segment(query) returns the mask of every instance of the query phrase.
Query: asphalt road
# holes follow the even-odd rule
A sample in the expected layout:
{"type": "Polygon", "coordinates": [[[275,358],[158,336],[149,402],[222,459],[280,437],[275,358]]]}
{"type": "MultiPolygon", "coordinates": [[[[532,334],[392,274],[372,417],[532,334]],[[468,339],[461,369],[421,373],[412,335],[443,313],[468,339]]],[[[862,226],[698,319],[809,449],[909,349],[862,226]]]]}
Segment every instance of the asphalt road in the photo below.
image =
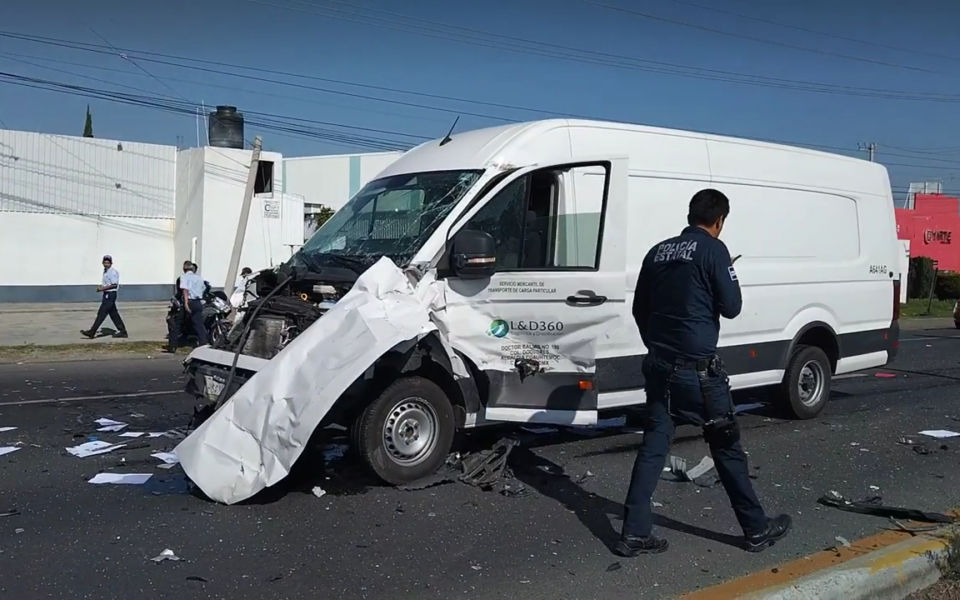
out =
{"type": "MultiPolygon", "coordinates": [[[[521,497],[507,497],[454,483],[409,493],[375,485],[349,457],[323,461],[316,452],[300,462],[290,480],[252,502],[234,506],[217,505],[190,493],[180,469],[161,470],[149,453],[174,447],[172,439],[132,440],[127,448],[81,460],[63,450],[92,436],[117,441],[116,434],[96,433],[93,419],[105,417],[130,423],[129,431],[163,431],[186,424],[193,401],[179,392],[179,362],[169,359],[0,366],[0,425],[19,428],[0,435],[0,446],[23,442],[20,450],[0,458],[0,516],[15,508],[20,514],[0,517],[0,598],[133,598],[296,598],[321,596],[340,598],[664,598],[778,564],[835,545],[835,535],[851,540],[877,532],[886,521],[818,506],[815,499],[830,489],[855,498],[881,494],[886,503],[932,510],[960,508],[960,439],[925,442],[934,453],[923,456],[896,442],[899,436],[927,429],[960,429],[960,340],[956,331],[906,333],[901,356],[882,379],[870,373],[835,381],[835,398],[817,420],[784,421],[765,409],[742,417],[741,424],[759,495],[771,512],[785,511],[795,517],[795,533],[762,555],[747,554],[736,546],[739,533],[722,489],[663,481],[657,491],[659,530],[672,544],[668,554],[632,559],[619,559],[608,550],[619,530],[622,501],[639,434],[611,433],[590,439],[575,434],[528,435],[512,459],[513,468],[530,492],[521,497]],[[95,486],[86,481],[100,471],[153,473],[152,479],[143,486],[95,486]],[[156,564],[149,560],[168,547],[184,560],[156,564]],[[315,484],[329,491],[319,499],[309,492],[315,484]]],[[[683,429],[673,452],[695,461],[707,452],[696,431],[683,429]]],[[[764,397],[753,393],[737,399],[741,403],[764,397]]]]}

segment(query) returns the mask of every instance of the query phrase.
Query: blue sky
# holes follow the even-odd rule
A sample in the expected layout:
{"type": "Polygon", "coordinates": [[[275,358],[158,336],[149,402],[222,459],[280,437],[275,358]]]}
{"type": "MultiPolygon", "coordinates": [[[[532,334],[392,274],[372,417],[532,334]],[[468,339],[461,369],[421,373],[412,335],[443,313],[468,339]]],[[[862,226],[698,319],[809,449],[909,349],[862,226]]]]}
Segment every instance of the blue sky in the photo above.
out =
{"type": "MultiPolygon", "coordinates": [[[[168,96],[167,102],[237,105],[242,111],[281,115],[286,126],[302,130],[301,118],[326,122],[304,137],[256,126],[247,127],[247,139],[261,133],[267,147],[290,156],[358,151],[372,146],[409,144],[443,135],[460,112],[459,130],[539,118],[551,112],[826,146],[855,153],[859,142],[878,142],[877,160],[888,164],[896,190],[915,180],[942,180],[948,191],[960,191],[960,4],[953,2],[734,0],[516,0],[509,2],[346,0],[167,0],[163,2],[37,0],[0,5],[0,31],[98,45],[100,53],[0,36],[0,72],[147,96],[168,96]],[[274,83],[222,75],[223,67],[138,53],[159,53],[260,68],[269,72],[242,72],[274,83]],[[529,108],[536,112],[356,86],[349,83],[529,108]],[[784,88],[711,80],[704,77],[773,81],[784,88]],[[828,93],[799,91],[797,82],[814,82],[828,93]],[[217,71],[207,72],[158,63],[158,59],[217,71]],[[948,101],[900,99],[906,91],[912,98],[936,95],[948,101]],[[320,77],[337,82],[300,79],[277,71],[320,77]],[[860,97],[838,93],[856,87],[860,97]],[[110,47],[130,51],[126,60],[110,47]],[[694,78],[662,71],[694,73],[694,78]]],[[[7,128],[80,135],[86,106],[90,103],[96,136],[195,146],[197,122],[192,116],[18,86],[0,78],[0,119],[7,128]]]]}

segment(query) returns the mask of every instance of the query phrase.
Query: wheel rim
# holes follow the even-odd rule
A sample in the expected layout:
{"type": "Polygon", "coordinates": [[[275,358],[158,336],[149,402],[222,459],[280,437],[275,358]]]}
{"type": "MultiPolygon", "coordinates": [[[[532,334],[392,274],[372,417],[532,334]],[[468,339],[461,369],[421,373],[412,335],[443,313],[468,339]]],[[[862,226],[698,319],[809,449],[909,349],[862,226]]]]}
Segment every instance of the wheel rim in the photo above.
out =
{"type": "Polygon", "coordinates": [[[825,384],[825,373],[821,364],[816,361],[808,361],[802,366],[798,380],[798,393],[801,403],[805,406],[811,407],[816,405],[820,402],[823,392],[825,384]]]}
{"type": "Polygon", "coordinates": [[[389,412],[383,428],[383,444],[388,456],[396,463],[406,466],[412,466],[423,462],[432,452],[436,444],[438,425],[438,419],[435,411],[426,401],[418,397],[411,397],[398,402],[389,412]]]}

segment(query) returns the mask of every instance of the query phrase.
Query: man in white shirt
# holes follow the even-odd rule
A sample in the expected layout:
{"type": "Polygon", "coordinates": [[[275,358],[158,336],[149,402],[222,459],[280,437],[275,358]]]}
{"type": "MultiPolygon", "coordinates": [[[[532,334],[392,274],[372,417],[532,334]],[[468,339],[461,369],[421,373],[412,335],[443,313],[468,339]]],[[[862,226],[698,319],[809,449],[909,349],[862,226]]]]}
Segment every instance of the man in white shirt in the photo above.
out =
{"type": "Polygon", "coordinates": [[[198,344],[202,346],[208,343],[207,333],[204,324],[202,299],[205,289],[205,282],[194,269],[182,274],[180,278],[180,287],[183,297],[183,304],[198,339],[198,344]]]}
{"type": "Polygon", "coordinates": [[[102,298],[98,313],[93,325],[89,330],[81,330],[82,335],[92,339],[96,336],[102,323],[109,316],[117,330],[114,334],[113,338],[128,338],[127,332],[116,305],[117,295],[119,288],[119,273],[114,267],[111,255],[105,255],[102,260],[103,272],[102,285],[97,287],[97,291],[102,293],[102,298]]]}

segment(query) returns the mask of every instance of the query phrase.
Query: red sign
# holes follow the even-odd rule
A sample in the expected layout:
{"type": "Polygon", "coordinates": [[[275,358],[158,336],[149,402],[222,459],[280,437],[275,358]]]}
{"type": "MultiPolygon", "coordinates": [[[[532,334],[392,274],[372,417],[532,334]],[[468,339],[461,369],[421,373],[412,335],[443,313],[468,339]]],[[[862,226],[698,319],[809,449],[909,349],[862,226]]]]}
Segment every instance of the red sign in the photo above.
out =
{"type": "Polygon", "coordinates": [[[935,243],[944,244],[951,244],[951,240],[952,232],[948,230],[926,230],[924,233],[924,242],[927,244],[935,243]]]}
{"type": "Polygon", "coordinates": [[[954,232],[960,232],[960,199],[944,195],[917,194],[915,198],[914,209],[895,209],[898,239],[911,240],[910,249],[911,258],[926,257],[939,262],[939,268],[945,271],[960,272],[960,246],[954,247],[952,243],[954,232]]]}

